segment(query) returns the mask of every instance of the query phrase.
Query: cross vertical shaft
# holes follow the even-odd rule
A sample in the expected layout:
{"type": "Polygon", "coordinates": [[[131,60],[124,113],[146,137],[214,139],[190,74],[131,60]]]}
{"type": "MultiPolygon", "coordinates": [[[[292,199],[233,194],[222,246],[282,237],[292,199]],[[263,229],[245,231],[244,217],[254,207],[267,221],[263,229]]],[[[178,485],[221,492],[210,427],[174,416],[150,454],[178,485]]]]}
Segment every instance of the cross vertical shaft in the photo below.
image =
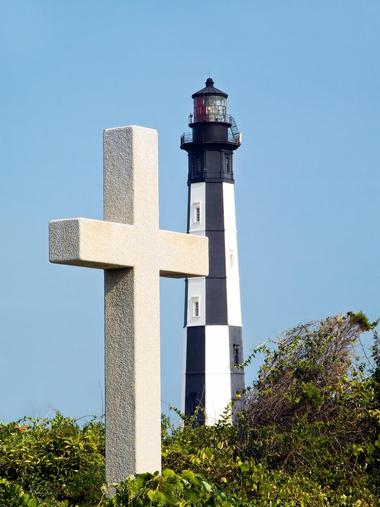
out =
{"type": "Polygon", "coordinates": [[[208,239],[202,237],[159,229],[157,131],[135,126],[128,126],[104,131],[104,220],[81,218],[54,220],[49,223],[49,258],[51,262],[105,270],[105,375],[106,397],[106,479],[109,484],[123,480],[130,474],[161,470],[160,438],[161,409],[160,404],[160,336],[159,307],[159,276],[179,278],[208,275],[208,239]]]}
{"type": "MultiPolygon", "coordinates": [[[[106,414],[106,481],[120,481],[132,472],[155,471],[161,468],[160,447],[160,344],[156,337],[159,336],[159,270],[150,262],[144,264],[143,270],[129,268],[105,270],[105,370],[106,414]],[[140,341],[135,340],[136,334],[140,337],[140,341]]],[[[104,130],[104,220],[137,225],[150,229],[158,228],[157,152],[151,148],[156,145],[156,132],[149,129],[133,129],[118,128],[104,130]],[[147,199],[140,199],[143,194],[147,199]]]]}

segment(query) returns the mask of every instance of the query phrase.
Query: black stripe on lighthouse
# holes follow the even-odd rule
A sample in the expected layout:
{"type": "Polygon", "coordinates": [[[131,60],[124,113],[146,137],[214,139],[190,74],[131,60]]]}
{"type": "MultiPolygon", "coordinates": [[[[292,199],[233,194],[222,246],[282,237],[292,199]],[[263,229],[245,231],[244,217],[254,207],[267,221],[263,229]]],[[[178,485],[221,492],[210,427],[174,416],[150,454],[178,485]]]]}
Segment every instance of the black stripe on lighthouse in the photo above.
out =
{"type": "Polygon", "coordinates": [[[209,275],[206,279],[206,325],[225,325],[228,323],[227,302],[226,279],[225,236],[224,225],[223,182],[213,183],[205,182],[206,217],[206,235],[209,239],[209,250],[210,268],[209,275]]]}
{"type": "MultiPolygon", "coordinates": [[[[186,365],[185,388],[185,415],[191,415],[199,407],[204,410],[205,408],[205,326],[193,326],[186,329],[186,365]]],[[[198,422],[204,423],[204,415],[201,410],[198,416],[198,422]]]]}

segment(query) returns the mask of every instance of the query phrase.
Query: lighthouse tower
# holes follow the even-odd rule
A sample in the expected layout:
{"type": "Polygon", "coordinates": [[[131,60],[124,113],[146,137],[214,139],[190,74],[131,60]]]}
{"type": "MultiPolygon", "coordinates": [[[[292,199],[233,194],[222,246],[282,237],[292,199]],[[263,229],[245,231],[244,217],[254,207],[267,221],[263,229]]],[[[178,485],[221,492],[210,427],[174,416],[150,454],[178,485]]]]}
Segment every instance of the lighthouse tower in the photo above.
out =
{"type": "Polygon", "coordinates": [[[192,95],[194,102],[194,111],[189,117],[190,132],[183,134],[181,138],[181,149],[188,151],[188,233],[208,236],[209,242],[209,277],[186,279],[185,306],[185,360],[184,409],[186,415],[192,415],[196,407],[201,406],[205,415],[199,414],[199,423],[212,424],[218,421],[229,404],[244,387],[244,372],[235,366],[243,361],[242,330],[234,191],[233,152],[240,146],[241,138],[234,120],[227,112],[227,94],[214,87],[213,79],[207,78],[206,87],[192,95]]]}

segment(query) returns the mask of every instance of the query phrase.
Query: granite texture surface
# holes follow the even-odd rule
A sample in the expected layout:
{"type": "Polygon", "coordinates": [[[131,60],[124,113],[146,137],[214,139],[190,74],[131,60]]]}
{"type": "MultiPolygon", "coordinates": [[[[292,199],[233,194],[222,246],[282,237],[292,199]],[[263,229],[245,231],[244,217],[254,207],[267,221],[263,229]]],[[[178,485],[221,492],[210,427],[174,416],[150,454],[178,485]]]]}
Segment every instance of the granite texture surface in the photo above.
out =
{"type": "Polygon", "coordinates": [[[160,336],[159,276],[176,277],[203,276],[208,275],[208,241],[206,237],[159,230],[157,131],[142,127],[129,126],[104,130],[104,221],[79,218],[51,221],[50,226],[50,262],[105,269],[105,379],[106,401],[106,478],[108,483],[117,482],[134,473],[161,470],[160,336]]]}

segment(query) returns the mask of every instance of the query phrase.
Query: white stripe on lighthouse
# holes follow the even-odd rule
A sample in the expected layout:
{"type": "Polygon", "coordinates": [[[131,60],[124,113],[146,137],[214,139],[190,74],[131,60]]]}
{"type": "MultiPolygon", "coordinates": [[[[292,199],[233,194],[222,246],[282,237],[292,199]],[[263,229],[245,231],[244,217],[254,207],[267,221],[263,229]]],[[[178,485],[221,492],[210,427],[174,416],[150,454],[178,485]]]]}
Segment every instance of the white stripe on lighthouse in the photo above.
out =
{"type": "Polygon", "coordinates": [[[236,221],[235,208],[234,185],[230,183],[223,183],[223,209],[224,215],[225,237],[226,282],[228,324],[234,326],[242,326],[240,292],[238,256],[237,240],[236,221]]]}
{"type": "Polygon", "coordinates": [[[207,415],[206,424],[213,425],[219,420],[227,406],[231,400],[231,379],[230,356],[229,330],[228,326],[223,326],[215,325],[213,326],[206,326],[205,341],[205,411],[207,415]]]}
{"type": "Polygon", "coordinates": [[[227,302],[228,324],[231,326],[242,326],[241,308],[240,291],[240,286],[239,279],[231,279],[227,278],[226,282],[227,302]]]}
{"type": "MultiPolygon", "coordinates": [[[[186,326],[204,326],[206,323],[206,302],[205,277],[188,279],[187,314],[186,326]],[[194,308],[197,300],[199,304],[199,313],[197,316],[194,308]]],[[[199,183],[193,183],[190,185],[189,220],[188,228],[190,233],[200,235],[205,235],[206,217],[206,202],[205,195],[206,185],[203,181],[199,183]],[[199,206],[199,212],[196,210],[199,206]]]]}

